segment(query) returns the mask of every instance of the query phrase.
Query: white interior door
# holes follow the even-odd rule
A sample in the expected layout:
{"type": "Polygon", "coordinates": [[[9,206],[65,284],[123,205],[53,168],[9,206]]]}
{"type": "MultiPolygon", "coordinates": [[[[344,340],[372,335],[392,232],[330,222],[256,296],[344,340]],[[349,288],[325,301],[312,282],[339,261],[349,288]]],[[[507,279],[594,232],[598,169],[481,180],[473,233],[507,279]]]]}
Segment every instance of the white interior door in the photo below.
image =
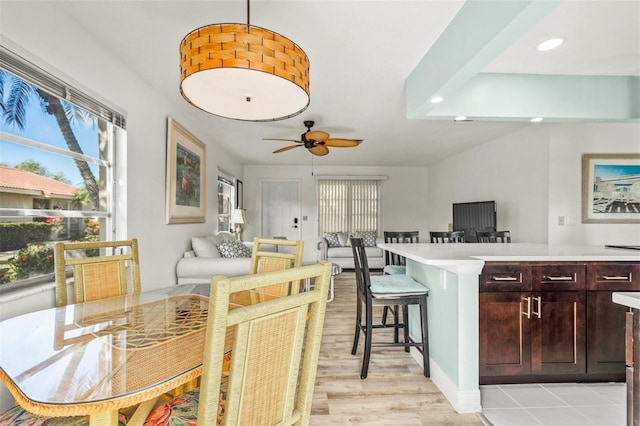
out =
{"type": "Polygon", "coordinates": [[[289,240],[296,240],[300,239],[300,222],[299,181],[295,180],[263,180],[261,184],[262,231],[261,236],[267,238],[276,237],[285,237],[289,240]]]}

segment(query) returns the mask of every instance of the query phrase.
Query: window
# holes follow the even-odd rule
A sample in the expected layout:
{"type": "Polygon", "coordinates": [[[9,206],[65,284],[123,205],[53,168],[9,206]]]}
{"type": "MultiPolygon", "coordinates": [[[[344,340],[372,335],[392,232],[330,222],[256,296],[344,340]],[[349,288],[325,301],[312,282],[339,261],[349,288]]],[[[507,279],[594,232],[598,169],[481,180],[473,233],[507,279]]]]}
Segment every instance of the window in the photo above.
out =
{"type": "Polygon", "coordinates": [[[232,180],[222,176],[218,176],[218,232],[223,231],[230,231],[231,227],[230,219],[230,215],[233,208],[233,199],[234,189],[232,180]]]}
{"type": "Polygon", "coordinates": [[[0,164],[0,284],[6,287],[51,281],[53,273],[53,244],[57,241],[85,241],[112,240],[115,233],[114,210],[114,155],[117,139],[124,138],[125,119],[116,112],[4,48],[0,47],[0,123],[0,150],[2,157],[0,164]]]}
{"type": "Polygon", "coordinates": [[[380,218],[380,180],[324,180],[317,180],[319,235],[329,232],[377,231],[380,218]]]}

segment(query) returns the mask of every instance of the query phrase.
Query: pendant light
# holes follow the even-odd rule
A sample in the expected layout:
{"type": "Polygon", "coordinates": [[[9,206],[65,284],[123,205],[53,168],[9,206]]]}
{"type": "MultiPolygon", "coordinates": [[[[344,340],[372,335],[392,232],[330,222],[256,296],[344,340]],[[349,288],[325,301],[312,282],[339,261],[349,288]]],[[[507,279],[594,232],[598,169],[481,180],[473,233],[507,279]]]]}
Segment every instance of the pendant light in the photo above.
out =
{"type": "Polygon", "coordinates": [[[247,24],[232,23],[208,25],[197,29],[186,35],[180,44],[180,90],[182,95],[190,104],[209,113],[226,118],[248,121],[272,121],[284,119],[298,115],[308,107],[310,101],[309,76],[309,60],[302,48],[288,38],[267,29],[249,25],[250,5],[247,0],[247,24]]]}

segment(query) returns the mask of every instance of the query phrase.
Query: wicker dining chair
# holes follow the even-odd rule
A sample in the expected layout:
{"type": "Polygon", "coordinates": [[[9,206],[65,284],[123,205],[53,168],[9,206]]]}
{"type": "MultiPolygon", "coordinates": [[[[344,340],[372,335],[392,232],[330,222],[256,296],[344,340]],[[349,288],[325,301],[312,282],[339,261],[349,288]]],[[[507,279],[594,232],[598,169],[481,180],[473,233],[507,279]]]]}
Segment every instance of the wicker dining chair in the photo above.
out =
{"type": "MultiPolygon", "coordinates": [[[[304,246],[303,240],[268,239],[256,237],[253,244],[252,257],[250,272],[252,274],[289,269],[295,267],[302,266],[302,262],[304,246]],[[266,245],[277,246],[277,252],[261,250],[266,245]]],[[[299,292],[300,287],[299,283],[276,284],[268,288],[261,289],[261,292],[252,292],[253,304],[263,297],[280,297],[291,293],[295,293],[299,292]]]]}
{"type": "Polygon", "coordinates": [[[511,243],[510,231],[476,231],[477,243],[511,243]]]}
{"type": "Polygon", "coordinates": [[[331,263],[321,263],[308,266],[231,278],[215,277],[212,282],[205,346],[201,387],[157,407],[147,418],[144,426],[164,426],[172,424],[225,425],[276,425],[308,424],[310,415],[331,273],[331,263]],[[259,291],[277,283],[301,281],[305,279],[315,279],[314,289],[245,306],[236,307],[228,305],[233,293],[245,291],[259,291]],[[231,346],[227,340],[229,327],[234,327],[231,346]]]}
{"type": "MultiPolygon", "coordinates": [[[[129,293],[129,286],[134,294],[141,291],[138,249],[137,239],[102,242],[56,243],[54,249],[56,307],[69,305],[66,268],[72,266],[73,272],[74,303],[80,303],[129,293]],[[121,254],[112,254],[117,249],[123,249],[121,254]]],[[[36,415],[17,405],[0,414],[0,426],[14,426],[30,424],[58,424],[68,426],[86,426],[89,422],[89,416],[65,417],[49,417],[36,415]]],[[[72,344],[84,337],[70,333],[73,337],[67,337],[66,333],[77,329],[76,324],[67,324],[62,317],[53,344],[61,346],[72,344]]],[[[119,426],[124,426],[128,420],[121,411],[118,422],[119,426]]]]}
{"type": "Polygon", "coordinates": [[[56,306],[64,306],[68,304],[66,267],[72,267],[73,275],[74,303],[78,303],[126,294],[141,292],[140,269],[137,238],[129,240],[93,242],[63,243],[55,243],[54,250],[56,293],[56,306]],[[116,250],[121,251],[116,255],[116,250]]]}

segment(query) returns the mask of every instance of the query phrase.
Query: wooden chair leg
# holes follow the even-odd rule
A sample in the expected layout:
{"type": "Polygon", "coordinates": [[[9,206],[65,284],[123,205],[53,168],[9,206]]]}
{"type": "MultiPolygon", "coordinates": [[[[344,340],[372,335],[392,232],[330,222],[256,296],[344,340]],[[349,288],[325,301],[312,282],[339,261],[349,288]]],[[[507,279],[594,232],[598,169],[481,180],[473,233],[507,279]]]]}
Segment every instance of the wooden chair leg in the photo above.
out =
{"type": "Polygon", "coordinates": [[[429,354],[428,326],[427,303],[427,296],[425,296],[420,304],[421,316],[422,340],[423,363],[424,367],[423,368],[425,377],[430,377],[429,354]]]}
{"type": "Polygon", "coordinates": [[[394,317],[394,326],[393,324],[394,330],[394,343],[399,343],[399,330],[398,330],[400,326],[399,319],[399,311],[398,313],[399,307],[395,304],[393,309],[394,317]]]}
{"type": "Polygon", "coordinates": [[[358,299],[356,302],[357,307],[356,312],[355,331],[353,344],[351,354],[354,355],[356,354],[358,345],[360,332],[362,327],[361,323],[362,317],[362,302],[358,299]]]}
{"type": "Polygon", "coordinates": [[[410,346],[408,345],[409,341],[408,311],[409,307],[408,305],[404,305],[402,306],[403,310],[403,322],[405,350],[405,352],[409,352],[410,350],[410,346]]]}
{"type": "Polygon", "coordinates": [[[372,342],[372,332],[373,328],[372,324],[373,320],[372,309],[368,308],[365,313],[366,318],[365,335],[365,342],[364,349],[362,366],[360,378],[362,379],[366,379],[368,372],[372,342]]]}
{"type": "Polygon", "coordinates": [[[390,307],[385,305],[383,309],[382,317],[381,322],[381,324],[386,325],[388,312],[390,307]]]}

